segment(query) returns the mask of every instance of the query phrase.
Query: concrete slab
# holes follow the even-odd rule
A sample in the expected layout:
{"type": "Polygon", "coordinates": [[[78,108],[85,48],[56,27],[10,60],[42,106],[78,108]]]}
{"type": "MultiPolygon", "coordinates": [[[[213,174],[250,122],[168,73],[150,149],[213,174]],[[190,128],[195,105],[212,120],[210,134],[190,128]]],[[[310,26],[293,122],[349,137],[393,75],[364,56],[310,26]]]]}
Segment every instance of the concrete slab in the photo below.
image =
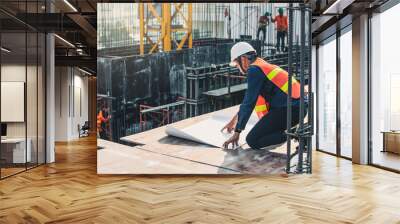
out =
{"type": "MultiPolygon", "coordinates": [[[[213,166],[187,160],[186,159],[176,158],[134,147],[127,146],[112,142],[99,139],[97,145],[103,148],[97,151],[97,173],[100,174],[217,174],[220,168],[213,166]]],[[[226,173],[232,174],[239,173],[228,170],[222,170],[226,173]]]]}
{"type": "MultiPolygon", "coordinates": [[[[271,147],[273,151],[263,150],[260,151],[251,149],[246,145],[241,148],[234,150],[225,150],[220,148],[183,139],[169,136],[165,133],[166,127],[159,128],[122,138],[124,141],[143,144],[136,147],[150,152],[181,159],[197,162],[203,164],[207,164],[219,168],[215,173],[225,173],[233,171],[252,174],[273,174],[284,173],[284,168],[286,164],[286,144],[271,147]]],[[[176,128],[184,128],[203,121],[218,113],[234,114],[238,110],[238,106],[188,119],[172,124],[176,128]]],[[[206,134],[208,130],[200,130],[206,134]]]]}

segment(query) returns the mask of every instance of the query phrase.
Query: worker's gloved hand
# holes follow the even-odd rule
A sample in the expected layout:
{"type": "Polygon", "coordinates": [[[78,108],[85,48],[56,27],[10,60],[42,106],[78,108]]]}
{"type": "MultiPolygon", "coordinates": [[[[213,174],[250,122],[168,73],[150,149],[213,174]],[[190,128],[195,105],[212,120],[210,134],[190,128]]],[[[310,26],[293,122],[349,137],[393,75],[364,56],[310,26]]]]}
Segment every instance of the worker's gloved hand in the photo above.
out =
{"type": "Polygon", "coordinates": [[[230,133],[235,129],[237,122],[238,118],[237,120],[237,115],[233,117],[231,121],[222,128],[221,131],[222,132],[226,129],[228,133],[230,133]]]}
{"type": "Polygon", "coordinates": [[[240,137],[240,133],[238,132],[234,132],[233,136],[232,136],[223,144],[223,148],[227,149],[229,146],[229,144],[232,144],[232,148],[238,147],[239,146],[238,142],[240,137]]]}

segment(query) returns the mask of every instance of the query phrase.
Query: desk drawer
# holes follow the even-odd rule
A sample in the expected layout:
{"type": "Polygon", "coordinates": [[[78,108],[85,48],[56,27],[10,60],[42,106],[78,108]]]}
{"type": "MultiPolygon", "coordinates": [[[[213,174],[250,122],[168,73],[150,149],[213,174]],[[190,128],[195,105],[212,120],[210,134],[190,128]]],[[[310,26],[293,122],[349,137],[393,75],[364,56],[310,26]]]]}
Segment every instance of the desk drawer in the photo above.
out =
{"type": "Polygon", "coordinates": [[[2,143],[1,146],[1,159],[3,163],[12,164],[18,164],[22,163],[31,162],[32,158],[30,141],[28,141],[28,146],[29,147],[25,148],[25,142],[13,143],[2,143]]]}
{"type": "Polygon", "coordinates": [[[385,151],[395,153],[400,154],[400,133],[384,133],[384,137],[385,151]]]}
{"type": "Polygon", "coordinates": [[[1,157],[2,163],[9,164],[13,163],[13,147],[8,147],[7,144],[2,144],[1,153],[1,157]]]}

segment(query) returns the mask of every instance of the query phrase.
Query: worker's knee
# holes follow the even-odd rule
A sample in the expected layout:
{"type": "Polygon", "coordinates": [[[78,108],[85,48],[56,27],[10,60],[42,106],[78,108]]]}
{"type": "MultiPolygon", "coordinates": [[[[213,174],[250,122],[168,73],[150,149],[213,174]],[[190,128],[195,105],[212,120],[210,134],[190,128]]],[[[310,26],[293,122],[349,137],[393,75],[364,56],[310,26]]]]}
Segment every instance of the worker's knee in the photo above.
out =
{"type": "Polygon", "coordinates": [[[246,142],[249,146],[250,147],[253,149],[257,149],[259,148],[257,143],[257,139],[253,132],[251,130],[246,137],[246,142]]]}

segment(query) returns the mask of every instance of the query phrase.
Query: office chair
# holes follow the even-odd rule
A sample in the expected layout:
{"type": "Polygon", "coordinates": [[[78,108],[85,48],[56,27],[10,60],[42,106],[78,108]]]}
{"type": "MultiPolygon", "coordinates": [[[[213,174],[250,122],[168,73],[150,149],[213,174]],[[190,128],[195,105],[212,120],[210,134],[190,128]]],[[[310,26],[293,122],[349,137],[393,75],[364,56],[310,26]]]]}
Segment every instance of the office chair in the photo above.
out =
{"type": "Polygon", "coordinates": [[[83,137],[87,137],[89,134],[90,126],[89,121],[85,121],[84,125],[81,128],[79,124],[78,123],[79,138],[83,137]]]}

